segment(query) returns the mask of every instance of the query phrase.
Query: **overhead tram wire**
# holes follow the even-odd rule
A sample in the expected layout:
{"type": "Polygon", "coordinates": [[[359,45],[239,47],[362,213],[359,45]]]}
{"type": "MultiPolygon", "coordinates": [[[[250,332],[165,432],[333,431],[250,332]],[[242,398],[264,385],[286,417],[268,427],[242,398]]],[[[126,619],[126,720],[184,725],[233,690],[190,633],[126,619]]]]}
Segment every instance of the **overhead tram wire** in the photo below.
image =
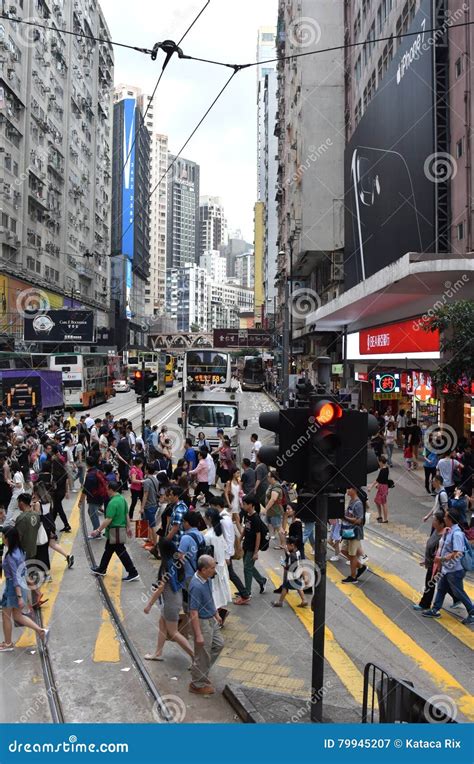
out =
{"type": "Polygon", "coordinates": [[[151,54],[153,60],[155,60],[160,49],[166,53],[166,57],[152,93],[147,104],[142,120],[134,134],[133,140],[123,164],[121,173],[122,177],[126,166],[136,142],[139,133],[145,126],[145,119],[152,104],[164,73],[174,53],[178,53],[180,59],[183,55],[180,46],[182,42],[207,8],[212,0],[208,0],[188,27],[176,45],[168,40],[161,43],[156,43],[151,54]]]}
{"type": "MultiPolygon", "coordinates": [[[[295,59],[301,57],[345,50],[364,45],[366,40],[321,49],[290,54],[289,55],[240,64],[234,64],[227,62],[203,58],[186,54],[181,51],[179,57],[184,60],[190,60],[228,68],[237,68],[241,69],[258,66],[264,64],[295,59]]],[[[136,51],[151,56],[154,61],[161,42],[157,44],[151,49],[145,48],[83,33],[51,26],[35,21],[13,17],[7,13],[0,13],[0,18],[13,23],[21,23],[31,26],[95,41],[136,51]]],[[[467,27],[474,25],[474,21],[467,21],[454,24],[447,23],[439,27],[411,32],[405,32],[390,36],[374,38],[373,43],[384,42],[392,40],[400,40],[406,37],[417,36],[421,34],[427,35],[447,32],[452,29],[467,27]]],[[[207,0],[206,4],[180,40],[181,42],[207,7],[211,0],[207,0]]],[[[172,43],[177,48],[179,44],[172,43]]],[[[172,41],[164,41],[169,43],[172,41]]]]}
{"type": "MultiPolygon", "coordinates": [[[[181,155],[184,150],[207,117],[215,105],[221,97],[237,73],[246,66],[235,65],[233,68],[233,72],[221,89],[184,143],[155,186],[148,195],[146,203],[148,203],[181,155]]],[[[122,239],[128,231],[134,224],[134,220],[133,219],[122,234],[122,239]]]]}
{"type": "MultiPolygon", "coordinates": [[[[291,54],[274,58],[261,60],[239,65],[241,69],[246,68],[259,66],[271,63],[275,63],[313,55],[350,49],[367,44],[365,39],[360,41],[337,46],[291,54]]],[[[373,43],[397,40],[407,37],[440,33],[445,33],[452,29],[466,27],[474,25],[474,21],[468,21],[455,24],[448,24],[430,29],[420,30],[412,32],[406,32],[386,37],[374,38],[373,43]]],[[[223,67],[232,68],[237,65],[226,62],[202,58],[190,55],[183,55],[182,58],[223,67]]]]}

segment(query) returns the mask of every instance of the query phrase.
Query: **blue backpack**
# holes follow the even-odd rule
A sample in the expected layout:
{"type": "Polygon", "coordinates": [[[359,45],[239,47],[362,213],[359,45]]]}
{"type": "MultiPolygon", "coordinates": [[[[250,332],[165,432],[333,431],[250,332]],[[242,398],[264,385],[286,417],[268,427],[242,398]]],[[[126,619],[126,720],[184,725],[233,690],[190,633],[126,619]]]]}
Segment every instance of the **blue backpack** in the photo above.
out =
{"type": "Polygon", "coordinates": [[[178,575],[178,568],[185,567],[182,563],[178,566],[176,560],[170,560],[167,564],[167,568],[166,572],[167,578],[173,592],[177,592],[182,590],[184,583],[184,579],[180,582],[178,575]]]}
{"type": "Polygon", "coordinates": [[[472,572],[474,569],[474,552],[473,548],[470,544],[465,534],[463,534],[464,540],[464,553],[461,559],[461,563],[463,568],[466,572],[472,572]]]}

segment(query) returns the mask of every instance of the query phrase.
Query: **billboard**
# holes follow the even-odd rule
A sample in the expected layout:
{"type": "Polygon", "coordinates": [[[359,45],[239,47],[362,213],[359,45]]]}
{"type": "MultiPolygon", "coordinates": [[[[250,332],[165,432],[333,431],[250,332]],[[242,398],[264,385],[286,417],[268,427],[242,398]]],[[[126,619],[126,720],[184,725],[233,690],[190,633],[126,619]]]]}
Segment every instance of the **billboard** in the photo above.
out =
{"type": "Polygon", "coordinates": [[[424,31],[432,28],[432,0],[422,0],[421,5],[408,31],[420,34],[403,38],[385,74],[373,99],[368,105],[345,151],[345,245],[344,264],[346,289],[359,283],[409,252],[435,252],[435,190],[436,174],[433,62],[434,38],[424,31]]]}
{"type": "Polygon", "coordinates": [[[440,352],[440,338],[438,330],[427,332],[420,327],[421,317],[359,331],[359,355],[374,355],[400,353],[408,354],[422,352],[440,352]]]}
{"type": "Polygon", "coordinates": [[[128,98],[123,100],[123,160],[124,164],[123,169],[122,192],[122,252],[131,261],[133,261],[134,255],[134,225],[135,181],[135,157],[136,101],[134,98],[128,98]]]}
{"type": "Polygon", "coordinates": [[[38,312],[28,316],[25,312],[24,321],[24,340],[27,341],[61,343],[61,342],[88,343],[94,342],[94,315],[92,311],[78,310],[50,310],[43,312],[38,312]]]}

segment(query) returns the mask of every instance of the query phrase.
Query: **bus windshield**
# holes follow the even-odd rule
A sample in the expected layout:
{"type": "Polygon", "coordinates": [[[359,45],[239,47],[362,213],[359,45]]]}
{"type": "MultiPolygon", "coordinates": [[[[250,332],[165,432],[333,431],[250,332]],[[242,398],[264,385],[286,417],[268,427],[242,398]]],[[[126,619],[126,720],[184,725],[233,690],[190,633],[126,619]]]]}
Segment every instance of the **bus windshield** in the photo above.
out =
{"type": "Polygon", "coordinates": [[[216,404],[212,405],[200,405],[196,404],[189,407],[188,421],[190,426],[195,427],[225,428],[236,427],[238,422],[238,410],[237,406],[216,404]]]}
{"type": "Polygon", "coordinates": [[[191,351],[186,354],[186,377],[189,381],[201,384],[212,385],[225,384],[230,382],[229,362],[229,354],[216,351],[207,351],[191,351]]]}

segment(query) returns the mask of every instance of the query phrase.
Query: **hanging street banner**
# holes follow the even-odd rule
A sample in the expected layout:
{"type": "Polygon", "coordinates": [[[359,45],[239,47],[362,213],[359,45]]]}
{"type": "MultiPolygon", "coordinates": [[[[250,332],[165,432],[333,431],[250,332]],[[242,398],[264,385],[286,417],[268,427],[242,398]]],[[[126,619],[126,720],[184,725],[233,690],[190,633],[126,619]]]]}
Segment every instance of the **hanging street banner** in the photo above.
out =
{"type": "Polygon", "coordinates": [[[272,333],[257,329],[245,329],[241,330],[233,329],[213,329],[213,346],[216,348],[269,348],[273,347],[274,342],[272,333]]]}

